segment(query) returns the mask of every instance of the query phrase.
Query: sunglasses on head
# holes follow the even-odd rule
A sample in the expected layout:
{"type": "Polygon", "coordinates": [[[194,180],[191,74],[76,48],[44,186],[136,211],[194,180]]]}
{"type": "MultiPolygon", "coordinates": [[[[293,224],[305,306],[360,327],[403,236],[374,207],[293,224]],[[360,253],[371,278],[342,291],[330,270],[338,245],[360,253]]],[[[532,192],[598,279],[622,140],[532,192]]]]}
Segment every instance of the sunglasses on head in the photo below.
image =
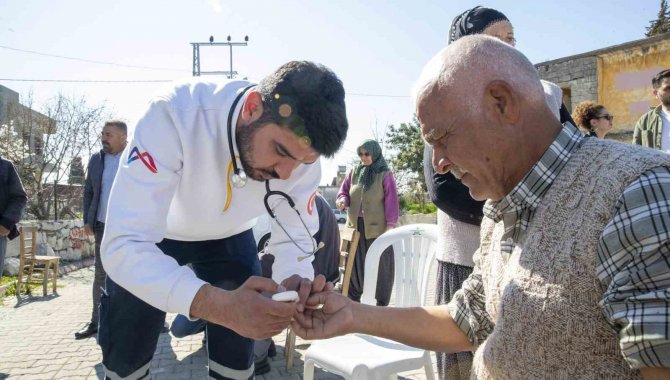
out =
{"type": "Polygon", "coordinates": [[[607,114],[605,115],[599,116],[598,119],[605,119],[609,121],[613,121],[614,117],[615,116],[607,114]]]}
{"type": "Polygon", "coordinates": [[[368,152],[358,152],[359,157],[368,156],[370,156],[370,153],[368,152]]]}

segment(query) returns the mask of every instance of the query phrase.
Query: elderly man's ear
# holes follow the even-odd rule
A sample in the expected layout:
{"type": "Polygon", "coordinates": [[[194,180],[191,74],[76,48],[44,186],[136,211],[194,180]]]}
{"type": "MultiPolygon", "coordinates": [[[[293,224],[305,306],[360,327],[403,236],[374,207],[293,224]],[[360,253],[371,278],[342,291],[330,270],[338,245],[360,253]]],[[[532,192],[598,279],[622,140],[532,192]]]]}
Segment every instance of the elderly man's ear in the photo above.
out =
{"type": "Polygon", "coordinates": [[[504,124],[516,124],[520,115],[520,98],[510,85],[503,81],[493,81],[485,88],[485,105],[486,109],[495,120],[499,120],[504,124]]]}

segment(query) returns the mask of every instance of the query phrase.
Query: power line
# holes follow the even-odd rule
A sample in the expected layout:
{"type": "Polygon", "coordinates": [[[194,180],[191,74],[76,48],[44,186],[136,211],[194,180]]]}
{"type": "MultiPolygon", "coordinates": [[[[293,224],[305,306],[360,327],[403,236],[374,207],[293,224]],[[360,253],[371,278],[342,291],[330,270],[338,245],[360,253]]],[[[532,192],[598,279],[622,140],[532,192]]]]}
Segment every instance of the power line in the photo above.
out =
{"type": "MultiPolygon", "coordinates": [[[[96,80],[74,79],[36,79],[14,78],[0,78],[0,81],[21,82],[49,82],[72,83],[162,83],[171,82],[174,80],[168,79],[144,80],[96,80]]],[[[374,94],[347,92],[345,94],[349,96],[370,97],[397,98],[408,98],[411,96],[404,95],[374,94]]]]}
{"type": "Polygon", "coordinates": [[[156,70],[167,71],[188,72],[188,70],[169,68],[163,68],[146,66],[132,65],[123,64],[111,62],[99,61],[80,58],[64,56],[46,53],[39,52],[30,50],[21,49],[0,45],[0,48],[27,53],[50,57],[79,61],[90,63],[132,68],[141,69],[156,70]]]}
{"type": "Polygon", "coordinates": [[[0,78],[0,81],[25,82],[50,82],[73,83],[160,83],[171,82],[174,80],[88,80],[52,79],[27,79],[5,78],[0,78]]]}
{"type": "Polygon", "coordinates": [[[367,97],[376,97],[397,98],[410,98],[410,96],[408,95],[396,95],[376,94],[371,94],[359,93],[347,92],[346,95],[356,96],[367,97]]]}

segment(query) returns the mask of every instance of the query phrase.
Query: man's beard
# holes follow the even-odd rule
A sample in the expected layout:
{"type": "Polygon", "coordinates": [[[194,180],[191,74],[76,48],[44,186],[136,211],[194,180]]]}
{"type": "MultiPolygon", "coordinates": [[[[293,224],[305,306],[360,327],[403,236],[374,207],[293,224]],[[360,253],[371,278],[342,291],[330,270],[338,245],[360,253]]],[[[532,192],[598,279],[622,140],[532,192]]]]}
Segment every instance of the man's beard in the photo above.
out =
{"type": "Polygon", "coordinates": [[[253,139],[256,133],[261,129],[265,123],[259,119],[243,127],[236,131],[236,141],[240,158],[240,162],[247,177],[253,180],[260,181],[265,181],[263,174],[274,178],[278,178],[278,174],[274,171],[270,172],[262,169],[256,169],[253,165],[253,139]]]}
{"type": "Polygon", "coordinates": [[[666,107],[670,107],[670,93],[669,95],[661,97],[661,103],[666,107]]]}
{"type": "Polygon", "coordinates": [[[102,146],[102,150],[106,153],[111,153],[111,145],[107,144],[104,144],[103,142],[102,146]]]}

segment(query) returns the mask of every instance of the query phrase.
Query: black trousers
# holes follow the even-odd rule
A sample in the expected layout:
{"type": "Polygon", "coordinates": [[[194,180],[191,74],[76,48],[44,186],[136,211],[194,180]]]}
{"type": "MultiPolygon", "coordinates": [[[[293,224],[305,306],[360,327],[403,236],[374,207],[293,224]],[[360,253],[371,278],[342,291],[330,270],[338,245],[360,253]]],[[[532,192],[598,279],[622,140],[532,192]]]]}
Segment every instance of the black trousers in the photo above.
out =
{"type": "MultiPolygon", "coordinates": [[[[363,218],[359,217],[357,229],[360,234],[359,242],[354,262],[348,296],[354,301],[359,302],[362,295],[364,283],[364,279],[365,261],[368,249],[377,238],[366,238],[363,218]]],[[[393,247],[389,246],[382,254],[380,258],[379,265],[377,283],[375,297],[379,306],[386,306],[389,304],[394,282],[394,260],[393,247]]]]}

